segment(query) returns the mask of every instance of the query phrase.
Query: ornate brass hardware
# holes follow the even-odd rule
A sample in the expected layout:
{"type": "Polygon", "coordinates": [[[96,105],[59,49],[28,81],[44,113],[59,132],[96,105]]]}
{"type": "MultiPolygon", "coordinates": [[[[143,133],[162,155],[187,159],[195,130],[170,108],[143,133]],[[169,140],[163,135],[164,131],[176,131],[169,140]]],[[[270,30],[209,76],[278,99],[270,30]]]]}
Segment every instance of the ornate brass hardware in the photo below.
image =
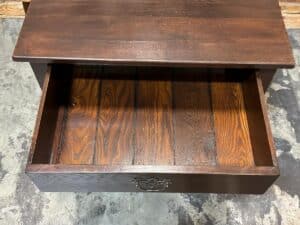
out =
{"type": "Polygon", "coordinates": [[[171,180],[166,178],[152,177],[137,177],[132,180],[133,184],[134,182],[136,186],[139,190],[143,191],[152,192],[158,192],[163,191],[167,189],[171,183],[171,180]]]}

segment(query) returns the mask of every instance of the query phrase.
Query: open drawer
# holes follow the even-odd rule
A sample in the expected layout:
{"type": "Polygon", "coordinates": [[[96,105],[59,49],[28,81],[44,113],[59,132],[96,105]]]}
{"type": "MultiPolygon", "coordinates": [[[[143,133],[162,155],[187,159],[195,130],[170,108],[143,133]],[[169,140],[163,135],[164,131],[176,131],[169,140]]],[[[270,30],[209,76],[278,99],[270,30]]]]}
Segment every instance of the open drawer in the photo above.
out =
{"type": "Polygon", "coordinates": [[[38,116],[26,172],[42,191],[150,191],[173,192],[213,192],[236,193],[263,193],[279,175],[277,163],[265,107],[261,78],[252,70],[235,69],[237,70],[124,67],[50,65],[45,78],[38,116]]]}

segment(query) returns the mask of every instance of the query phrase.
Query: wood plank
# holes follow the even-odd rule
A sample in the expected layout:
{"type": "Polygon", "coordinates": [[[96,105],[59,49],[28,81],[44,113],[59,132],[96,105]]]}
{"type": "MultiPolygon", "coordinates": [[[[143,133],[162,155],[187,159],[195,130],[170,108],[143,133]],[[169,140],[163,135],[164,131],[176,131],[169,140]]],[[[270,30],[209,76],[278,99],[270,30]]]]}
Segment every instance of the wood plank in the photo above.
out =
{"type": "Polygon", "coordinates": [[[54,92],[50,90],[56,85],[55,81],[51,75],[53,69],[48,65],[45,74],[45,78],[43,82],[43,86],[42,90],[43,90],[40,100],[38,112],[36,120],[34,131],[32,138],[31,146],[28,159],[28,163],[49,163],[52,152],[51,151],[51,147],[48,146],[52,146],[51,142],[55,135],[53,132],[55,129],[54,125],[57,117],[57,114],[55,110],[49,111],[47,109],[56,107],[56,96],[54,92]],[[46,125],[42,122],[46,120],[51,122],[47,127],[45,130],[46,125]]]}
{"type": "Polygon", "coordinates": [[[251,140],[252,148],[255,164],[257,166],[272,166],[276,165],[277,167],[277,162],[275,149],[272,135],[267,114],[266,108],[266,104],[263,91],[263,80],[260,78],[264,76],[268,77],[270,71],[257,71],[259,72],[254,72],[242,83],[244,93],[245,105],[247,113],[249,132],[251,140]]]}
{"type": "Polygon", "coordinates": [[[294,65],[292,54],[282,20],[279,7],[276,1],[270,0],[237,1],[233,0],[200,1],[172,0],[161,1],[157,0],[130,0],[125,2],[121,0],[99,0],[81,1],[53,0],[49,1],[35,0],[31,4],[22,29],[13,57],[17,61],[41,62],[45,63],[67,61],[102,63],[108,64],[145,65],[215,66],[248,67],[290,67],[294,65]],[[74,32],[81,30],[75,37],[74,32]]]}
{"type": "Polygon", "coordinates": [[[214,131],[210,98],[210,89],[208,81],[207,72],[205,71],[200,72],[198,71],[192,71],[188,70],[188,71],[177,73],[173,76],[180,75],[188,76],[186,80],[179,80],[177,76],[173,82],[174,132],[175,130],[175,164],[180,165],[186,165],[215,164],[215,142],[214,131]]]}
{"type": "Polygon", "coordinates": [[[250,139],[246,111],[244,103],[242,88],[240,82],[228,81],[229,77],[226,76],[226,80],[214,80],[211,84],[212,105],[216,138],[217,160],[220,166],[230,166],[249,167],[254,166],[254,162],[252,152],[251,140],[250,139]]]}
{"type": "MultiPolygon", "coordinates": [[[[75,20],[71,18],[65,18],[64,14],[56,16],[55,20],[64,20],[64,25],[75,27],[80,23],[84,23],[86,30],[93,30],[89,33],[81,33],[77,38],[89,39],[93,39],[96,32],[100,31],[105,28],[105,33],[101,34],[101,38],[97,41],[120,41],[124,42],[131,41],[150,41],[155,42],[180,41],[184,40],[188,42],[195,40],[206,43],[216,42],[222,39],[215,34],[223,29],[225,30],[222,38],[223,42],[230,43],[232,37],[231,34],[232,32],[240,45],[244,42],[250,42],[259,44],[263,42],[282,43],[282,30],[277,27],[278,22],[276,19],[262,18],[240,18],[239,20],[232,18],[214,18],[214,20],[210,20],[200,17],[188,18],[167,16],[163,20],[159,17],[155,18],[152,16],[144,16],[140,18],[139,16],[129,16],[125,21],[125,18],[118,22],[112,23],[112,16],[96,15],[92,19],[87,16],[81,16],[81,21],[75,20]],[[254,29],[257,33],[249,40],[250,31],[254,29]],[[94,21],[103,26],[94,27],[94,21]],[[195,32],[195,30],[202,28],[202,32],[195,32]],[[111,25],[108,27],[102,27],[107,23],[111,25]],[[176,35],[171,32],[176,30],[176,35]],[[177,35],[184,38],[176,38],[177,35]],[[132,31],[128,35],[128,30],[132,31]],[[264,29],[268,27],[267,31],[264,29]]],[[[39,38],[46,40],[55,40],[57,35],[54,31],[58,26],[54,23],[50,23],[45,31],[43,25],[35,21],[40,18],[31,16],[30,20],[33,26],[26,30],[26,34],[32,33],[36,30],[44,29],[39,34],[39,38]]],[[[73,36],[68,29],[62,29],[59,34],[64,39],[73,36]]]]}
{"type": "Polygon", "coordinates": [[[292,2],[280,2],[280,5],[282,14],[285,24],[286,28],[295,29],[299,29],[300,27],[300,2],[298,1],[292,2]]]}
{"type": "MultiPolygon", "coordinates": [[[[124,79],[120,80],[119,74],[124,75],[124,68],[121,68],[120,74],[118,71],[106,69],[104,73],[108,79],[102,79],[101,90],[101,96],[98,120],[98,125],[96,137],[96,141],[95,164],[104,165],[125,164],[129,165],[132,163],[135,146],[134,114],[135,86],[135,81],[131,79],[126,80],[124,79]]],[[[132,73],[134,76],[135,72],[132,73]]]]}
{"type": "Polygon", "coordinates": [[[96,72],[91,68],[84,67],[76,69],[71,84],[69,104],[66,107],[64,128],[63,128],[61,136],[60,159],[59,163],[64,164],[92,164],[93,160],[95,144],[95,138],[97,121],[98,105],[98,100],[100,80],[96,78],[96,72]]]}
{"type": "Polygon", "coordinates": [[[136,89],[136,149],[134,163],[141,165],[170,165],[174,164],[174,152],[173,148],[174,138],[174,134],[172,118],[172,95],[171,80],[170,82],[171,75],[170,71],[161,69],[138,70],[138,74],[139,78],[136,89]]]}
{"type": "Polygon", "coordinates": [[[24,9],[22,3],[23,2],[18,2],[14,1],[10,2],[11,1],[5,2],[7,1],[0,3],[0,18],[23,18],[25,15],[24,9]]]}

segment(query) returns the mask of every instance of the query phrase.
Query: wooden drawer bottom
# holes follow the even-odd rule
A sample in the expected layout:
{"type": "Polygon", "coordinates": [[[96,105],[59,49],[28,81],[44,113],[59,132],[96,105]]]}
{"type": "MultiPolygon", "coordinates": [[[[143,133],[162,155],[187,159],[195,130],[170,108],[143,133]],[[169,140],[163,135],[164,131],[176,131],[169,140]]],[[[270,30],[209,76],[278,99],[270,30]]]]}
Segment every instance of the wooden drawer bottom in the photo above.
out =
{"type": "Polygon", "coordinates": [[[233,70],[115,67],[54,65],[48,69],[43,88],[43,94],[41,102],[27,170],[28,174],[40,189],[46,191],[156,191],[179,192],[262,193],[269,187],[279,174],[264,103],[262,86],[260,77],[251,70],[233,70]]]}

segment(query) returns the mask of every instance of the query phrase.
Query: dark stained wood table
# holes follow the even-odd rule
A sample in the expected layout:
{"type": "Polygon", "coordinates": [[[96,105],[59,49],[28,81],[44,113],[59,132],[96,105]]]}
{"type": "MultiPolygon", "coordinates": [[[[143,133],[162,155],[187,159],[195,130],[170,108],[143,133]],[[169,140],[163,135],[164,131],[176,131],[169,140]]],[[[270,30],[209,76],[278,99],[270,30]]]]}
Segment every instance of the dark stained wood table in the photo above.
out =
{"type": "Polygon", "coordinates": [[[49,1],[33,0],[27,15],[13,56],[14,60],[43,63],[64,62],[88,62],[104,64],[149,65],[192,66],[268,67],[272,68],[283,67],[292,67],[294,63],[277,0],[257,0],[247,1],[225,0],[130,0],[53,0],[49,1]]]}
{"type": "Polygon", "coordinates": [[[27,13],[13,56],[13,60],[29,62],[42,85],[42,97],[26,171],[40,189],[46,191],[139,191],[186,192],[263,193],[279,175],[279,171],[263,95],[277,68],[293,68],[294,61],[277,0],[256,0],[248,1],[226,0],[86,0],[32,0],[27,13]]]}

